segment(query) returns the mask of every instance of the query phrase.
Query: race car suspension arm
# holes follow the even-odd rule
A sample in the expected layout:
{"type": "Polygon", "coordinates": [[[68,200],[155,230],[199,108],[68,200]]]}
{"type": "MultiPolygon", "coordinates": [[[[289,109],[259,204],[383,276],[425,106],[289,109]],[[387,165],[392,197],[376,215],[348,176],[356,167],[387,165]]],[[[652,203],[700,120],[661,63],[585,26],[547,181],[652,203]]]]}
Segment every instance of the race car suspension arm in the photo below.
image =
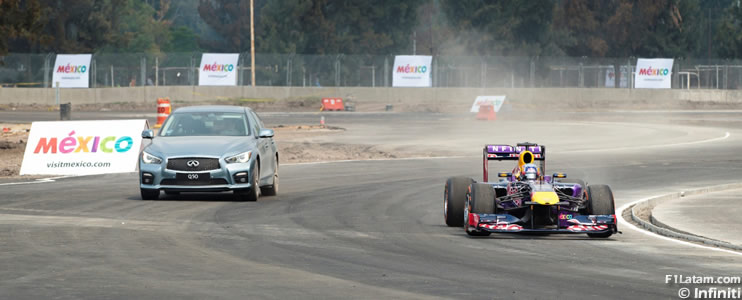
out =
{"type": "Polygon", "coordinates": [[[558,190],[555,190],[561,202],[562,201],[566,201],[579,207],[583,207],[586,201],[586,200],[582,198],[579,198],[568,195],[558,190]]]}

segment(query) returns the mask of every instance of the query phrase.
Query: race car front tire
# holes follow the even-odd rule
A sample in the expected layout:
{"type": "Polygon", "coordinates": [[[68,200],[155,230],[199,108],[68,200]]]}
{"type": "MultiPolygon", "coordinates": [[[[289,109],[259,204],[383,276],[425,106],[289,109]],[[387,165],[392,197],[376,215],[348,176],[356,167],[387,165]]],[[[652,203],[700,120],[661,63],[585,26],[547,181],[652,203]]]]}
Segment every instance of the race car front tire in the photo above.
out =
{"type": "Polygon", "coordinates": [[[466,233],[471,236],[489,236],[491,232],[481,231],[476,231],[475,229],[469,228],[468,219],[468,212],[479,214],[495,214],[495,192],[491,185],[478,183],[471,183],[467,190],[467,204],[465,208],[467,213],[465,216],[465,224],[464,224],[466,233]]]}
{"type": "MultiPolygon", "coordinates": [[[[588,213],[592,215],[614,215],[615,213],[614,198],[611,190],[608,185],[591,185],[587,187],[588,203],[588,213]]],[[[609,237],[614,233],[609,231],[604,233],[588,233],[588,236],[596,238],[605,238],[609,237]]]]}
{"type": "Polygon", "coordinates": [[[451,177],[446,180],[444,191],[444,220],[449,227],[461,227],[464,223],[464,208],[466,201],[466,195],[468,187],[470,184],[474,183],[474,180],[468,177],[451,177]]]}

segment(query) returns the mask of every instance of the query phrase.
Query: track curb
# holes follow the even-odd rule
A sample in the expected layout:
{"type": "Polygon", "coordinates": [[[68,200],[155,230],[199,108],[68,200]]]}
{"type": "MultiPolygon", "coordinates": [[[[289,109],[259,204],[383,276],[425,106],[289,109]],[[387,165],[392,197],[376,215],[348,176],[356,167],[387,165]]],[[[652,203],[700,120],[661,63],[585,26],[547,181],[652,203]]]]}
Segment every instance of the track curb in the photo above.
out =
{"type": "Polygon", "coordinates": [[[742,188],[742,183],[733,183],[682,191],[650,198],[635,204],[627,208],[630,212],[631,219],[646,230],[664,236],[727,249],[737,251],[742,251],[742,246],[685,232],[672,227],[662,222],[653,216],[652,211],[659,204],[687,196],[698,195],[709,193],[742,188]],[[649,209],[650,215],[648,221],[639,217],[637,211],[641,209],[649,209]]]}

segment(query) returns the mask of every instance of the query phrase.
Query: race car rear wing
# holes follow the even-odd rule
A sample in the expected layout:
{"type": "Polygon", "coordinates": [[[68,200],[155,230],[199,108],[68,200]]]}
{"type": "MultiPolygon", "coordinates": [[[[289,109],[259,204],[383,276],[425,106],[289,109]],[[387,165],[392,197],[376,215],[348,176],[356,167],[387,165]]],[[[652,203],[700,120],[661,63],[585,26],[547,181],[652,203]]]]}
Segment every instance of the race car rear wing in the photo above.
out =
{"type": "Polygon", "coordinates": [[[500,161],[505,160],[516,160],[522,162],[520,159],[520,154],[526,151],[530,152],[530,155],[527,160],[532,161],[541,161],[541,170],[542,174],[545,174],[545,154],[546,150],[545,146],[527,142],[525,143],[519,143],[515,146],[505,145],[485,145],[483,152],[483,178],[484,182],[488,182],[488,166],[490,160],[496,160],[500,161]]]}
{"type": "Polygon", "coordinates": [[[531,143],[520,143],[515,146],[505,145],[486,145],[484,148],[484,155],[487,160],[518,160],[520,153],[527,150],[533,154],[535,160],[545,160],[545,146],[543,146],[531,143]]]}

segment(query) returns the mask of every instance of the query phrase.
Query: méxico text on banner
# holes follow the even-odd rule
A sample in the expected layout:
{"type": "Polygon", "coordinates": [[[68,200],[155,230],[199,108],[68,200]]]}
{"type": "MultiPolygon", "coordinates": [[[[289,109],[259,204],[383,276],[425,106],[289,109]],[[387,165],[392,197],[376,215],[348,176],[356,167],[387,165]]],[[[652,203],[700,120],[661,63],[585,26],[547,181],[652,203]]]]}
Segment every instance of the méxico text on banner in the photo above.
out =
{"type": "Polygon", "coordinates": [[[431,77],[432,67],[431,69],[432,56],[395,56],[393,72],[393,87],[431,87],[431,77]]]}
{"type": "Polygon", "coordinates": [[[22,175],[84,175],[129,172],[135,171],[142,142],[141,131],[148,128],[147,120],[105,120],[101,121],[33,122],[26,147],[20,173],[22,175]]]}
{"type": "Polygon", "coordinates": [[[239,54],[237,53],[229,54],[203,53],[202,56],[199,72],[199,86],[233,86],[237,85],[237,77],[239,54]]]}
{"type": "Polygon", "coordinates": [[[652,59],[638,58],[635,73],[635,88],[669,89],[671,88],[672,78],[673,59],[666,59],[662,58],[658,59],[652,59]]]}
{"type": "Polygon", "coordinates": [[[92,55],[90,54],[75,54],[71,55],[67,54],[60,54],[56,56],[55,65],[53,70],[52,87],[56,87],[56,83],[59,82],[59,88],[88,88],[89,86],[90,63],[92,55]]]}

